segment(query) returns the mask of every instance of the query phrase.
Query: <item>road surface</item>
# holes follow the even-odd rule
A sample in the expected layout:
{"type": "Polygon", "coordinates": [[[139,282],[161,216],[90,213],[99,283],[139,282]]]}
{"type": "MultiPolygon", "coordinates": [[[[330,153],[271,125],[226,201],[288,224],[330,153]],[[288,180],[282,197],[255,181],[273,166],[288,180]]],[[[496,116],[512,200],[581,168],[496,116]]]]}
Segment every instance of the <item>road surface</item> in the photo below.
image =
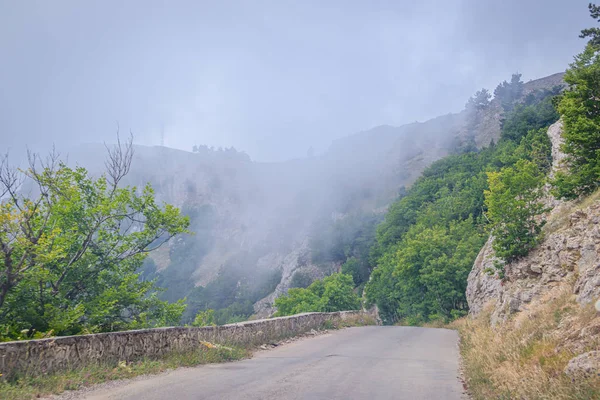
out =
{"type": "Polygon", "coordinates": [[[259,352],[251,359],[223,364],[215,364],[177,370],[164,374],[112,386],[99,387],[87,392],[82,392],[76,397],[90,400],[129,399],[160,400],[212,399],[227,400],[254,399],[258,400],[317,399],[366,399],[370,400],[387,399],[462,399],[462,385],[459,379],[457,333],[451,330],[408,327],[383,327],[371,326],[367,327],[345,329],[283,345],[271,350],[259,352]]]}

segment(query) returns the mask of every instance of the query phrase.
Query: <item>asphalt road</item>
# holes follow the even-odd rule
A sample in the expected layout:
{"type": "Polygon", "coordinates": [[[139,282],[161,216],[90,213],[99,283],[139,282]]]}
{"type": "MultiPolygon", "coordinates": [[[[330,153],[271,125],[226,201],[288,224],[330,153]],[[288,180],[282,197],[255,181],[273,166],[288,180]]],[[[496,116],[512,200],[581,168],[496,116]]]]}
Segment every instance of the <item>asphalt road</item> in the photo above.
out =
{"type": "Polygon", "coordinates": [[[202,399],[236,400],[245,399],[267,400],[308,399],[408,399],[461,399],[463,390],[459,379],[457,333],[452,330],[405,327],[372,327],[346,329],[283,345],[271,350],[259,352],[251,359],[236,362],[181,369],[160,375],[113,386],[100,387],[76,397],[90,400],[129,399],[159,400],[202,399]]]}

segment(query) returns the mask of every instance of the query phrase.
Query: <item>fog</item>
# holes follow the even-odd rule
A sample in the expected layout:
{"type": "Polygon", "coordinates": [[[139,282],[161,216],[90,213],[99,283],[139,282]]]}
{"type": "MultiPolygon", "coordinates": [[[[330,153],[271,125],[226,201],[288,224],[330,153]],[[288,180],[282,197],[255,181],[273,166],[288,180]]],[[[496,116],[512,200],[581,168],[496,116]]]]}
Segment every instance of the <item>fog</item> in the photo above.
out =
{"type": "Polygon", "coordinates": [[[365,269],[376,228],[389,206],[432,162],[452,153],[487,145],[500,136],[501,104],[495,100],[482,111],[462,111],[468,98],[483,87],[491,91],[514,72],[522,72],[525,92],[562,84],[561,74],[528,85],[528,81],[564,71],[585,43],[577,37],[581,29],[590,25],[586,1],[507,1],[500,3],[476,0],[447,2],[427,0],[418,2],[278,1],[195,2],[128,1],[124,2],[37,1],[3,2],[0,11],[0,98],[1,154],[9,150],[12,161],[24,159],[26,147],[44,153],[54,144],[71,165],[84,165],[94,177],[102,173],[106,152],[101,142],[114,142],[117,130],[133,133],[136,145],[131,172],[122,183],[140,188],[150,182],[158,199],[177,206],[190,218],[192,234],[180,235],[150,255],[139,273],[167,289],[162,298],[172,301],[186,297],[189,307],[184,318],[188,323],[199,309],[227,310],[223,317],[273,314],[273,299],[295,285],[294,276],[308,282],[338,271],[345,260],[359,257],[365,269]]]}
{"type": "Polygon", "coordinates": [[[500,2],[473,0],[439,1],[202,1],[24,1],[0,0],[0,105],[1,149],[21,153],[25,145],[41,150],[56,142],[58,147],[113,139],[117,125],[134,132],[137,143],[191,150],[193,145],[234,146],[259,161],[280,161],[305,156],[311,146],[321,155],[335,139],[382,124],[399,125],[461,110],[466,99],[480,87],[491,88],[518,70],[526,81],[564,70],[584,44],[576,35],[590,23],[585,0],[511,0],[500,2]]]}

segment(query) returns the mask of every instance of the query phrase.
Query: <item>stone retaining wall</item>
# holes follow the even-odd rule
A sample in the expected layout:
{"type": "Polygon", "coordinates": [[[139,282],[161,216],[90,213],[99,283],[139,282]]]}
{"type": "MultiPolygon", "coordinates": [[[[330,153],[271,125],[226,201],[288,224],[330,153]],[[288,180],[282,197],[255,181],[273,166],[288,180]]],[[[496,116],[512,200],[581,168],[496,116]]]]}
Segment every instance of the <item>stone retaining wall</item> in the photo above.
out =
{"type": "Polygon", "coordinates": [[[130,361],[144,357],[157,357],[173,352],[185,352],[200,349],[202,341],[241,346],[253,346],[276,341],[283,338],[293,336],[322,327],[326,321],[338,322],[362,314],[358,310],[329,313],[307,313],[291,316],[259,320],[213,327],[171,327],[51,338],[47,339],[0,343],[0,372],[5,378],[18,373],[36,374],[52,372],[63,369],[74,368],[88,364],[119,361],[130,361]]]}

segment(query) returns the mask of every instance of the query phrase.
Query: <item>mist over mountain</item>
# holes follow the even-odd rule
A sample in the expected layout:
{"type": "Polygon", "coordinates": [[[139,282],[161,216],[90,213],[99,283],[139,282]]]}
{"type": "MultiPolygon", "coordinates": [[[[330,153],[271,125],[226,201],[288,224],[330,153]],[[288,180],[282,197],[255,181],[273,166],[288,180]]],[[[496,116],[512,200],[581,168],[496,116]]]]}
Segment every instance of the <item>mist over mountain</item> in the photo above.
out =
{"type": "Polygon", "coordinates": [[[492,87],[517,71],[528,77],[541,77],[564,69],[579,46],[578,33],[587,23],[586,0],[525,1],[511,0],[496,4],[477,0],[460,0],[450,4],[438,0],[385,2],[304,1],[293,4],[270,1],[244,2],[216,2],[181,0],[171,5],[160,1],[105,1],[93,4],[70,0],[50,1],[3,2],[0,14],[0,48],[4,62],[0,64],[0,121],[3,149],[11,148],[15,157],[28,147],[45,152],[54,142],[61,150],[75,143],[112,141],[117,123],[123,132],[133,130],[138,144],[159,145],[188,150],[194,145],[236,147],[260,161],[281,161],[304,156],[311,145],[317,154],[323,154],[333,140],[383,124],[398,126],[461,110],[465,99],[482,87],[492,87]]]}
{"type": "MultiPolygon", "coordinates": [[[[326,345],[281,364],[276,356],[259,359],[276,362],[280,380],[256,371],[227,389],[228,379],[190,386],[189,372],[170,374],[168,378],[185,394],[259,393],[259,397],[330,393],[363,398],[348,382],[364,375],[382,395],[420,392],[419,385],[448,396],[482,398],[600,398],[600,125],[600,6],[583,0],[424,1],[322,2],[143,0],[97,2],[24,0],[0,5],[0,343],[0,398],[37,398],[125,377],[112,393],[134,397],[152,393],[150,385],[128,379],[173,368],[252,357],[253,350],[268,350],[293,341],[294,335],[312,336],[324,332],[347,355],[333,359],[326,345]],[[304,384],[324,374],[320,356],[344,367],[323,381],[325,391],[304,384]],[[406,379],[394,379],[376,364],[392,360],[394,375],[420,378],[416,386],[406,379]],[[389,358],[390,345],[400,352],[414,341],[412,357],[389,358]],[[289,380],[304,358],[303,379],[289,380]],[[330,331],[356,327],[358,335],[330,331]],[[423,368],[401,367],[416,360],[423,368]],[[377,343],[385,332],[388,344],[377,343]]],[[[94,394],[86,389],[65,396],[94,394]]],[[[305,349],[319,344],[307,339],[305,349]]]]}
{"type": "MultiPolygon", "coordinates": [[[[144,268],[144,278],[157,280],[166,291],[162,296],[171,301],[186,298],[189,305],[186,315],[190,318],[199,310],[208,308],[221,309],[233,308],[232,315],[245,316],[256,313],[260,316],[271,315],[273,299],[302,281],[302,285],[340,270],[341,264],[353,257],[368,258],[364,253],[372,243],[376,224],[382,220],[385,210],[432,162],[448,155],[482,147],[499,138],[502,113],[501,103],[495,98],[483,112],[463,111],[457,114],[447,114],[422,123],[414,123],[398,127],[381,126],[336,140],[324,154],[277,163],[253,162],[248,155],[233,149],[212,149],[202,145],[189,152],[157,146],[136,146],[132,169],[123,183],[139,187],[151,182],[158,199],[180,207],[191,219],[191,234],[177,237],[151,255],[144,268]]],[[[102,170],[105,151],[101,145],[91,144],[69,150],[69,162],[87,167],[93,172],[102,170]]],[[[562,73],[529,82],[524,85],[523,96],[540,89],[549,89],[562,83],[562,73]]]]}

